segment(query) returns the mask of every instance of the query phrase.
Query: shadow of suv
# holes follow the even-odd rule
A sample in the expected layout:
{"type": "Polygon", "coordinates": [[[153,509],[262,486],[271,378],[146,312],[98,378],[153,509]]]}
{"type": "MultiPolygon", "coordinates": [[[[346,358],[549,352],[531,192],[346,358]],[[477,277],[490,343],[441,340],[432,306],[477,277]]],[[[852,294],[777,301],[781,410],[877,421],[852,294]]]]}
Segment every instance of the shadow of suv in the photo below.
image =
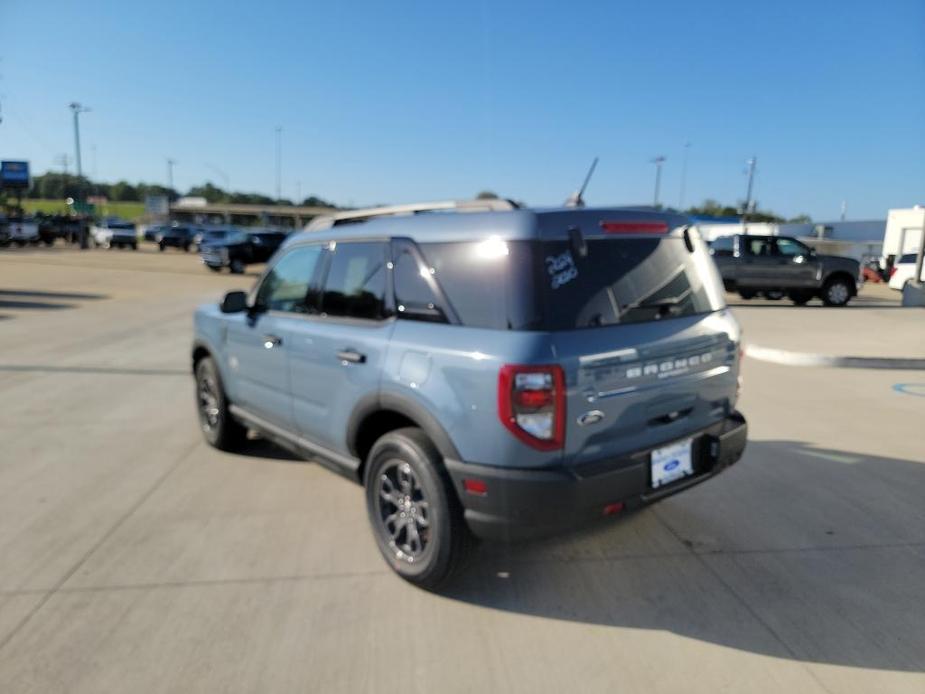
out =
{"type": "Polygon", "coordinates": [[[197,309],[192,357],[200,422],[207,441],[222,450],[237,450],[250,429],[365,486],[368,515],[378,546],[392,568],[408,581],[434,588],[449,577],[465,556],[473,536],[508,541],[547,533],[654,501],[697,484],[737,461],[745,447],[747,424],[737,411],[740,329],[724,304],[722,284],[705,244],[680,216],[635,209],[527,211],[523,210],[382,217],[294,235],[279,250],[251,292],[229,292],[221,303],[197,309]]]}

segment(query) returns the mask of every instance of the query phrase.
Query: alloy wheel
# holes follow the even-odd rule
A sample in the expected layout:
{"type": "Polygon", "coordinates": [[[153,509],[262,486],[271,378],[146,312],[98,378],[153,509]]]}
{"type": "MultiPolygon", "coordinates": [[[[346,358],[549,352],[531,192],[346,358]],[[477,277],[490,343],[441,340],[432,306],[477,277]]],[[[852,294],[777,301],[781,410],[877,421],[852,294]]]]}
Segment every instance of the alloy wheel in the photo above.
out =
{"type": "Polygon", "coordinates": [[[409,563],[419,561],[429,545],[431,528],[430,508],[419,481],[410,464],[398,459],[388,461],[383,467],[376,482],[376,518],[380,531],[386,540],[396,559],[409,563]]]}

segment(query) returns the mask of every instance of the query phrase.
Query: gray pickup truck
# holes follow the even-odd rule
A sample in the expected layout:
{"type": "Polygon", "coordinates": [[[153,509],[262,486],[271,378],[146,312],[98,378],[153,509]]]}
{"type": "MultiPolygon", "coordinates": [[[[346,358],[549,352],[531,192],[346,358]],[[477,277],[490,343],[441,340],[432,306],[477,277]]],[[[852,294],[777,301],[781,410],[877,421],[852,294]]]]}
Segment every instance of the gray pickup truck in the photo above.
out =
{"type": "Polygon", "coordinates": [[[845,306],[857,293],[860,271],[859,262],[850,258],[819,254],[814,249],[794,238],[781,236],[733,235],[719,238],[710,243],[710,251],[719,270],[726,290],[737,292],[744,299],[750,299],[759,294],[771,299],[779,299],[788,296],[796,305],[803,305],[813,298],[818,296],[826,306],[845,306]]]}

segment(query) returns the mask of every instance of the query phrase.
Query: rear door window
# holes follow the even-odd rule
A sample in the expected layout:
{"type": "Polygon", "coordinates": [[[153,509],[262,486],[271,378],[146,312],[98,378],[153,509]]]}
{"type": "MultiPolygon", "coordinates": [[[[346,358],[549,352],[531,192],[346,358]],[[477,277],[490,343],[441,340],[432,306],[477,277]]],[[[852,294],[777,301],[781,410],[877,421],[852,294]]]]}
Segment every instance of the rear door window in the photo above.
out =
{"type": "Polygon", "coordinates": [[[321,297],[321,312],[330,316],[379,320],[386,316],[385,300],[387,244],[380,242],[337,242],[330,251],[330,262],[321,297]]]}
{"type": "Polygon", "coordinates": [[[770,237],[745,237],[744,243],[747,255],[758,256],[768,256],[773,255],[772,240],[770,237]]]}

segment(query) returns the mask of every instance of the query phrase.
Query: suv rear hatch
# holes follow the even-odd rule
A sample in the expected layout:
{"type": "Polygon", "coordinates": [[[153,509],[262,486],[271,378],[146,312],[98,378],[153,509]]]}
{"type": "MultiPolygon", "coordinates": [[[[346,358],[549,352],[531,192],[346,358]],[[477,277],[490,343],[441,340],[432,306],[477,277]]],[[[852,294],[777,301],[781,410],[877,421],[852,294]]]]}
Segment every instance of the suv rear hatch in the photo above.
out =
{"type": "Polygon", "coordinates": [[[543,296],[544,313],[558,362],[565,372],[566,400],[565,462],[581,474],[593,474],[619,457],[680,441],[730,414],[736,397],[739,327],[726,310],[721,281],[705,246],[695,232],[680,226],[669,232],[670,217],[617,215],[617,219],[599,219],[591,229],[571,227],[570,238],[541,242],[545,281],[538,289],[543,296]]]}

